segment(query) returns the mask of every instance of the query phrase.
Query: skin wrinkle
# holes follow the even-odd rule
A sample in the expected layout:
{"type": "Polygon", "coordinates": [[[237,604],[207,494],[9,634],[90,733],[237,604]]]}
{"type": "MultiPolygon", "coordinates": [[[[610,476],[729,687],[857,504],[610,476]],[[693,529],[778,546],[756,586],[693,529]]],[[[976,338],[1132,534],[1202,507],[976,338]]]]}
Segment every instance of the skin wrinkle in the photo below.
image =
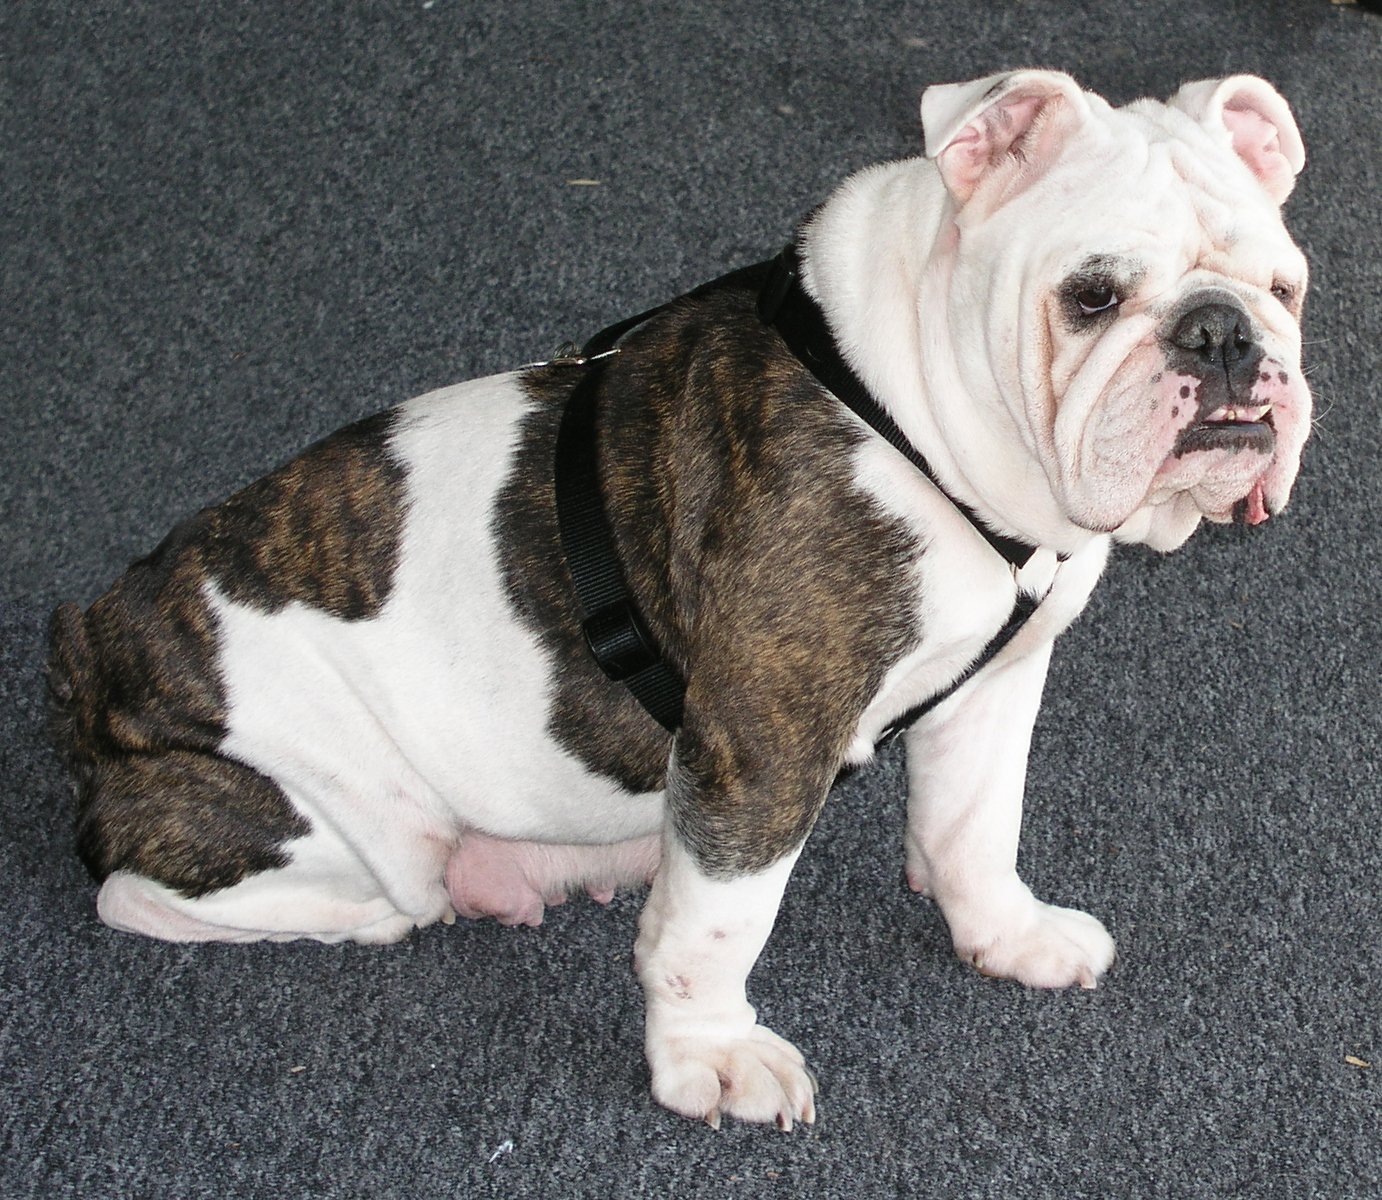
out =
{"type": "MultiPolygon", "coordinates": [[[[1094,469],[1099,459],[1099,447],[1103,438],[1091,438],[1092,420],[1087,419],[1079,424],[1077,431],[1063,458],[1064,463],[1079,463],[1079,470],[1071,475],[1068,482],[1072,489],[1084,475],[1095,475],[1094,469]]],[[[1092,362],[1096,357],[1099,343],[1092,343],[1090,351],[1072,381],[1072,389],[1077,386],[1084,369],[1099,369],[1107,381],[1119,383],[1124,379],[1126,359],[1142,344],[1137,342],[1121,357],[1115,370],[1108,372],[1101,362],[1092,362]]],[[[1127,514],[1117,520],[1098,522],[1083,527],[1106,533],[1122,524],[1127,514]]],[[[1091,411],[1107,412],[1110,404],[1102,388],[1091,411]]]]}
{"type": "MultiPolygon", "coordinates": [[[[998,264],[999,270],[990,270],[986,285],[993,294],[993,301],[977,306],[989,314],[993,323],[988,339],[994,344],[1001,344],[1011,339],[1012,331],[1004,328],[1002,314],[1012,307],[1001,299],[1014,293],[1014,285],[1005,266],[1012,258],[1023,262],[1028,256],[1022,249],[1024,242],[1015,247],[1010,245],[1005,252],[986,257],[986,261],[998,264]]],[[[1071,457],[1056,455],[1053,443],[1048,442],[1042,447],[1032,446],[1032,433],[1024,428],[1023,437],[1033,449],[1039,451],[1037,456],[1048,479],[1055,473],[1057,477],[1072,478],[1069,468],[1072,462],[1071,457]]],[[[1004,380],[995,376],[985,381],[970,381],[969,388],[972,393],[991,394],[994,389],[1004,396],[1010,391],[1004,380]]],[[[1027,227],[1018,223],[1012,228],[1005,228],[1004,233],[1015,236],[1020,230],[1023,237],[1029,236],[1027,227]]],[[[1019,332],[1019,340],[1025,349],[1031,338],[1019,332]]],[[[1031,378],[1031,368],[1024,364],[1024,378],[1031,378]]],[[[1057,410],[1066,397],[1059,391],[1060,400],[1055,405],[1057,410]]],[[[1030,414],[1024,414],[1024,420],[1030,420],[1030,414]]],[[[1072,460],[1078,464],[1079,456],[1072,460]]]]}

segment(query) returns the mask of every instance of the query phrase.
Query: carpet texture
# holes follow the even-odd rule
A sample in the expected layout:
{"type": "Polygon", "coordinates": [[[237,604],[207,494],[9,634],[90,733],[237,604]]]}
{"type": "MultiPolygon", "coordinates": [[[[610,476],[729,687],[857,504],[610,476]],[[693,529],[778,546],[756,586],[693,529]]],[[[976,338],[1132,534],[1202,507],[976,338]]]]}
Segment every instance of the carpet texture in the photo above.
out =
{"type": "Polygon", "coordinates": [[[1382,17],[1328,0],[1090,0],[726,3],[427,0],[373,4],[48,3],[0,9],[0,244],[5,245],[0,365],[0,1053],[0,1196],[9,1197],[1107,1197],[1374,1197],[1382,1193],[1382,842],[1378,482],[1382,17]],[[1041,993],[978,977],[953,958],[939,913],[902,885],[902,763],[896,751],[838,788],[804,854],[750,992],[764,1020],[803,1047],[821,1081],[819,1124],[790,1134],[733,1124],[717,1133],[664,1112],[649,1099],[631,954],[639,897],[560,907],[535,931],[474,922],[423,931],[397,947],[177,947],[115,934],[94,920],[94,889],[71,852],[72,798],[42,732],[42,625],[58,599],[90,600],[181,516],[228,493],[346,421],[430,388],[523,362],[780,246],[797,219],[855,167],[919,150],[916,102],[922,86],[1023,64],[1064,68],[1117,103],[1213,74],[1265,73],[1295,105],[1311,159],[1287,215],[1313,266],[1305,333],[1320,417],[1290,513],[1260,530],[1205,530],[1172,557],[1121,550],[1087,613],[1059,645],[1033,749],[1022,865],[1036,892],[1104,918],[1121,959],[1096,992],[1041,993]]]}

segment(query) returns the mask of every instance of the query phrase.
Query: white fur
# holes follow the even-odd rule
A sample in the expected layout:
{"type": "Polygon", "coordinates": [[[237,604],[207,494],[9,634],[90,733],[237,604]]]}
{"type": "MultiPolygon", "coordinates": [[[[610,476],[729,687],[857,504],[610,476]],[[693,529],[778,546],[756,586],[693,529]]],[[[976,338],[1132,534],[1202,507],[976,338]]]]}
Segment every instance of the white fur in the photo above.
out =
{"type": "MultiPolygon", "coordinates": [[[[1268,291],[1277,278],[1303,287],[1306,263],[1284,227],[1276,202],[1235,154],[1223,128],[1203,127],[1184,112],[1150,101],[1115,109],[1093,97],[1041,145],[1046,157],[1025,166],[1027,184],[1013,195],[956,206],[934,166],[918,158],[867,169],[846,182],[807,228],[805,283],[823,306],[848,358],[951,491],[1003,530],[1068,553],[1103,531],[1168,550],[1186,540],[1205,512],[1182,501],[1194,480],[1175,488],[1175,470],[1162,470],[1177,430],[1141,400],[1161,360],[1155,329],[1180,298],[1211,287],[1229,293],[1250,313],[1267,354],[1293,367],[1289,384],[1276,403],[1278,452],[1263,471],[1273,509],[1284,507],[1309,427],[1310,396],[1299,370],[1299,324],[1268,291]],[[1093,253],[1137,258],[1148,269],[1109,335],[1093,341],[1049,319],[1048,289],[1093,253]],[[1049,196],[1079,196],[1080,203],[1051,203],[1049,196]]],[[[953,119],[968,119],[973,105],[955,100],[953,119]]],[[[1027,88],[1035,75],[1065,76],[1025,71],[1014,76],[1027,88]]]]}
{"type": "Polygon", "coordinates": [[[855,461],[855,480],[889,515],[910,525],[928,550],[914,566],[920,644],[892,668],[860,721],[848,757],[856,763],[870,757],[877,737],[892,719],[945,688],[973,661],[1009,615],[1019,590],[1043,598],[1037,613],[996,661],[1005,662],[1055,638],[1080,613],[1101,572],[1108,553],[1108,537],[1091,537],[1071,560],[1058,565],[1051,550],[1039,551],[1017,576],[941,494],[897,453],[876,438],[862,444],[855,461]]]}
{"type": "Polygon", "coordinates": [[[663,861],[642,913],[635,958],[647,1005],[645,1042],[655,1098],[674,1111],[718,1125],[721,1113],[790,1129],[794,1121],[814,1122],[814,1082],[799,1050],[759,1023],[744,991],[747,977],[769,935],[799,848],[761,872],[724,881],[707,878],[671,831],[665,836],[663,861]]]}
{"type": "Polygon", "coordinates": [[[914,889],[937,900],[949,925],[957,953],[988,974],[1014,978],[1030,986],[1061,987],[1077,983],[1090,989],[1113,962],[1114,944],[1098,922],[1085,914],[1040,903],[1018,878],[1016,863],[1028,749],[1052,647],[1046,640],[1038,648],[997,661],[921,721],[907,735],[909,787],[907,846],[908,880],[914,889]]]}

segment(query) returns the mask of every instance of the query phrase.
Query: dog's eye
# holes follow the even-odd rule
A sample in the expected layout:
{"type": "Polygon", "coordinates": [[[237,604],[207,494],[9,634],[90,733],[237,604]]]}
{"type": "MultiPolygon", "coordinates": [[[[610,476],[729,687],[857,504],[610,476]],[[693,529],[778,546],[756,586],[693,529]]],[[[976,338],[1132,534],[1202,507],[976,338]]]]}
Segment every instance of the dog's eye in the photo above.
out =
{"type": "Polygon", "coordinates": [[[1074,292],[1074,298],[1084,316],[1090,316],[1114,309],[1120,304],[1120,298],[1111,286],[1104,285],[1085,286],[1074,292]]]}
{"type": "Polygon", "coordinates": [[[1272,295],[1282,304],[1289,307],[1295,299],[1296,289],[1291,285],[1283,281],[1278,280],[1273,283],[1270,290],[1272,295]]]}

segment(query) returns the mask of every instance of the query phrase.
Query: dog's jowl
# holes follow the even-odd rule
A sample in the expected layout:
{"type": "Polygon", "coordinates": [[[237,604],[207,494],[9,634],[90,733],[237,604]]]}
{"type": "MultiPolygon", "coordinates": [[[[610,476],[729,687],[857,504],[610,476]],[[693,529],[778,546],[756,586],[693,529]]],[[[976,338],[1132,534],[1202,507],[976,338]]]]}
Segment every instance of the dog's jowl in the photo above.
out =
{"type": "Polygon", "coordinates": [[[1036,900],[1015,871],[1027,749],[1054,639],[1082,609],[1115,539],[1174,549],[1204,520],[1260,524],[1286,506],[1310,422],[1298,327],[1307,270],[1279,215],[1305,157],[1289,107],[1265,81],[1245,76],[1188,84],[1170,100],[1113,108],[1057,72],[1023,71],[926,91],[921,110],[928,155],[860,172],[817,208],[782,259],[733,272],[621,331],[598,362],[576,356],[435,392],[342,431],[258,483],[182,524],[85,612],[66,604],[53,617],[51,683],[57,734],[79,786],[79,851],[101,883],[99,915],[113,927],[173,940],[338,939],[385,942],[456,914],[532,924],[575,888],[605,901],[617,887],[651,883],[634,956],[647,999],[646,1048],[656,1099],[687,1116],[792,1123],[814,1119],[814,1080],[796,1048],[756,1022],[745,982],[771,929],[788,876],[835,779],[904,726],[911,798],[903,844],[909,882],[941,907],[960,955],[984,972],[1044,987],[1095,986],[1115,948],[1097,919],[1036,900]],[[576,393],[596,414],[589,448],[607,542],[627,591],[624,655],[655,657],[682,689],[671,730],[597,663],[553,481],[559,431],[576,393]]]}

